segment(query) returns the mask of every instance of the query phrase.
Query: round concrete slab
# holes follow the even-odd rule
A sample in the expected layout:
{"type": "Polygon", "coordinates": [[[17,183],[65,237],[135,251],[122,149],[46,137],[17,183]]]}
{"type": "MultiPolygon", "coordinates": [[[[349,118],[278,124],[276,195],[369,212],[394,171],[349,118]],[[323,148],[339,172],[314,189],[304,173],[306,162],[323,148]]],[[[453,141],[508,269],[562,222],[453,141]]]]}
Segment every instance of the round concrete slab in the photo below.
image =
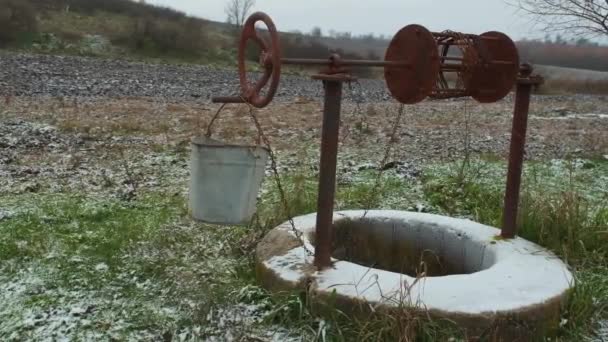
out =
{"type": "MultiPolygon", "coordinates": [[[[434,215],[396,211],[369,211],[365,217],[363,211],[335,212],[333,267],[319,272],[312,266],[313,259],[299,243],[289,224],[285,223],[272,230],[257,247],[257,275],[264,287],[272,291],[308,290],[315,300],[322,301],[332,296],[341,309],[355,313],[370,307],[388,310],[405,307],[426,312],[435,317],[451,319],[473,335],[485,333],[490,329],[506,338],[545,334],[559,325],[560,308],[573,284],[573,277],[567,266],[549,251],[524,239],[500,240],[498,229],[470,221],[434,215]]],[[[294,218],[296,226],[302,233],[308,250],[314,251],[314,233],[316,214],[294,218]]]]}

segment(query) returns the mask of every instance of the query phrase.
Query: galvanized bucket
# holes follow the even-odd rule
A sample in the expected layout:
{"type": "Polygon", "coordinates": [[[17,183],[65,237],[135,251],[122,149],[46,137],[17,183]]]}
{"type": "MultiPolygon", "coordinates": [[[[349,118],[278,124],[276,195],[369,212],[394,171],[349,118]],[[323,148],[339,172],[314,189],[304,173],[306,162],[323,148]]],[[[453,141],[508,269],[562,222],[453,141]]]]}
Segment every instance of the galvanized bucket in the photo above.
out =
{"type": "Polygon", "coordinates": [[[190,212],[194,219],[208,223],[226,225],[239,225],[249,223],[256,210],[257,197],[265,172],[265,167],[269,157],[269,151],[265,148],[258,146],[248,146],[228,145],[206,137],[200,137],[192,139],[191,166],[190,203],[190,212]]]}

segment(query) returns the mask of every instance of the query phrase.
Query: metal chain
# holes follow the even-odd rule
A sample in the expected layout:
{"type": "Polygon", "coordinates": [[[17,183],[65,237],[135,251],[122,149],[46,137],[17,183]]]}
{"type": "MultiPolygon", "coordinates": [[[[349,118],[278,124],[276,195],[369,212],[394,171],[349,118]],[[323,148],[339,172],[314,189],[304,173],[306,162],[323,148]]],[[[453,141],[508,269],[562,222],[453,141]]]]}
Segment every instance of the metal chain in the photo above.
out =
{"type": "MultiPolygon", "coordinates": [[[[352,99],[355,104],[352,115],[354,120],[358,113],[359,116],[363,115],[363,111],[362,110],[361,105],[363,101],[363,88],[359,80],[358,79],[351,82],[349,82],[349,88],[352,99]],[[353,88],[352,83],[355,83],[358,89],[356,90],[353,88]]],[[[367,124],[367,122],[364,123],[367,124]]]]}
{"type": "Polygon", "coordinates": [[[205,136],[208,138],[210,138],[212,134],[212,127],[218,118],[220,114],[227,105],[227,103],[223,103],[219,108],[208,124],[206,130],[205,136]]]}
{"type": "Polygon", "coordinates": [[[268,149],[271,162],[271,167],[274,177],[276,185],[278,189],[280,198],[292,230],[298,240],[308,256],[314,255],[306,245],[303,238],[303,233],[296,228],[291,212],[289,204],[287,200],[278,169],[276,158],[276,156],[268,138],[264,132],[262,127],[256,115],[255,114],[254,107],[243,98],[244,103],[249,107],[249,114],[253,121],[258,131],[259,136],[267,149],[268,149]]]}
{"type": "MultiPolygon", "coordinates": [[[[210,138],[212,134],[212,128],[216,121],[217,120],[224,109],[228,104],[229,103],[223,103],[216,112],[209,123],[207,125],[205,135],[208,138],[210,138]]],[[[236,84],[233,93],[237,93],[240,92],[240,83],[236,84]]]]}
{"type": "Polygon", "coordinates": [[[402,118],[405,110],[405,105],[401,104],[399,108],[397,117],[394,123],[393,129],[387,147],[385,151],[384,156],[379,166],[374,185],[365,205],[365,211],[363,217],[364,218],[366,217],[371,207],[372,203],[375,199],[379,191],[380,187],[381,180],[384,173],[384,168],[388,161],[391,155],[393,145],[397,142],[396,136],[399,130],[401,123],[402,118]]]}

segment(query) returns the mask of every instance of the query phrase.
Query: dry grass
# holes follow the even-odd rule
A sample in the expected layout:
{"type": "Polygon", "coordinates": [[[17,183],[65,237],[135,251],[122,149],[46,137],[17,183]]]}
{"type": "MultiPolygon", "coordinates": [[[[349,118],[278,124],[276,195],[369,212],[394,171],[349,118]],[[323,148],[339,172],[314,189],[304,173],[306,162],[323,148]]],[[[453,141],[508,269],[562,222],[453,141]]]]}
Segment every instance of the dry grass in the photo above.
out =
{"type": "Polygon", "coordinates": [[[547,79],[544,84],[539,89],[539,94],[591,94],[608,95],[608,80],[599,80],[586,79],[582,80],[576,79],[547,79]]]}
{"type": "MultiPolygon", "coordinates": [[[[85,133],[93,136],[122,135],[153,137],[159,144],[180,143],[203,133],[218,107],[195,101],[168,102],[162,99],[136,98],[92,99],[75,101],[68,98],[42,98],[31,99],[20,97],[0,100],[7,104],[5,116],[49,123],[67,131],[85,133]]],[[[472,142],[485,141],[495,155],[504,155],[509,147],[505,144],[510,134],[512,114],[512,102],[506,101],[482,106],[472,100],[462,101],[426,101],[414,106],[406,107],[399,136],[400,140],[396,158],[410,155],[435,157],[449,145],[456,151],[460,145],[465,111],[470,113],[470,131],[472,142]]],[[[546,152],[543,157],[570,146],[596,156],[608,154],[605,132],[608,127],[608,120],[559,117],[553,112],[556,108],[566,108],[569,113],[607,113],[608,108],[601,98],[573,102],[571,96],[547,101],[534,101],[531,105],[531,117],[529,125],[531,153],[536,154],[541,147],[546,152]]],[[[292,102],[274,104],[255,113],[275,149],[292,152],[303,143],[316,150],[320,141],[321,117],[321,106],[319,102],[298,99],[292,102]]],[[[345,102],[343,109],[340,142],[344,147],[359,149],[369,154],[382,153],[384,144],[391,130],[395,115],[394,104],[386,102],[356,106],[345,102]]],[[[229,105],[222,114],[213,127],[213,137],[230,143],[249,144],[257,140],[257,131],[243,106],[229,105]]]]}

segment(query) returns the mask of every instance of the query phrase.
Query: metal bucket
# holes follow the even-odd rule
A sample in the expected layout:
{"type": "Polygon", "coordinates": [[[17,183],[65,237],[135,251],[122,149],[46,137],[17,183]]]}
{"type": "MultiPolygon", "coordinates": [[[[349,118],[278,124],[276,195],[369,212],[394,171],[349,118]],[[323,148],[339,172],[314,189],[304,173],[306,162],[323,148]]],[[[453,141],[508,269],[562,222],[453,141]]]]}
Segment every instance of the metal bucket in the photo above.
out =
{"type": "Polygon", "coordinates": [[[191,214],[194,219],[209,223],[227,225],[237,225],[249,223],[256,210],[257,195],[265,174],[265,167],[269,157],[269,151],[265,148],[258,146],[247,146],[227,145],[206,137],[200,137],[192,139],[190,199],[189,204],[191,214]]]}

